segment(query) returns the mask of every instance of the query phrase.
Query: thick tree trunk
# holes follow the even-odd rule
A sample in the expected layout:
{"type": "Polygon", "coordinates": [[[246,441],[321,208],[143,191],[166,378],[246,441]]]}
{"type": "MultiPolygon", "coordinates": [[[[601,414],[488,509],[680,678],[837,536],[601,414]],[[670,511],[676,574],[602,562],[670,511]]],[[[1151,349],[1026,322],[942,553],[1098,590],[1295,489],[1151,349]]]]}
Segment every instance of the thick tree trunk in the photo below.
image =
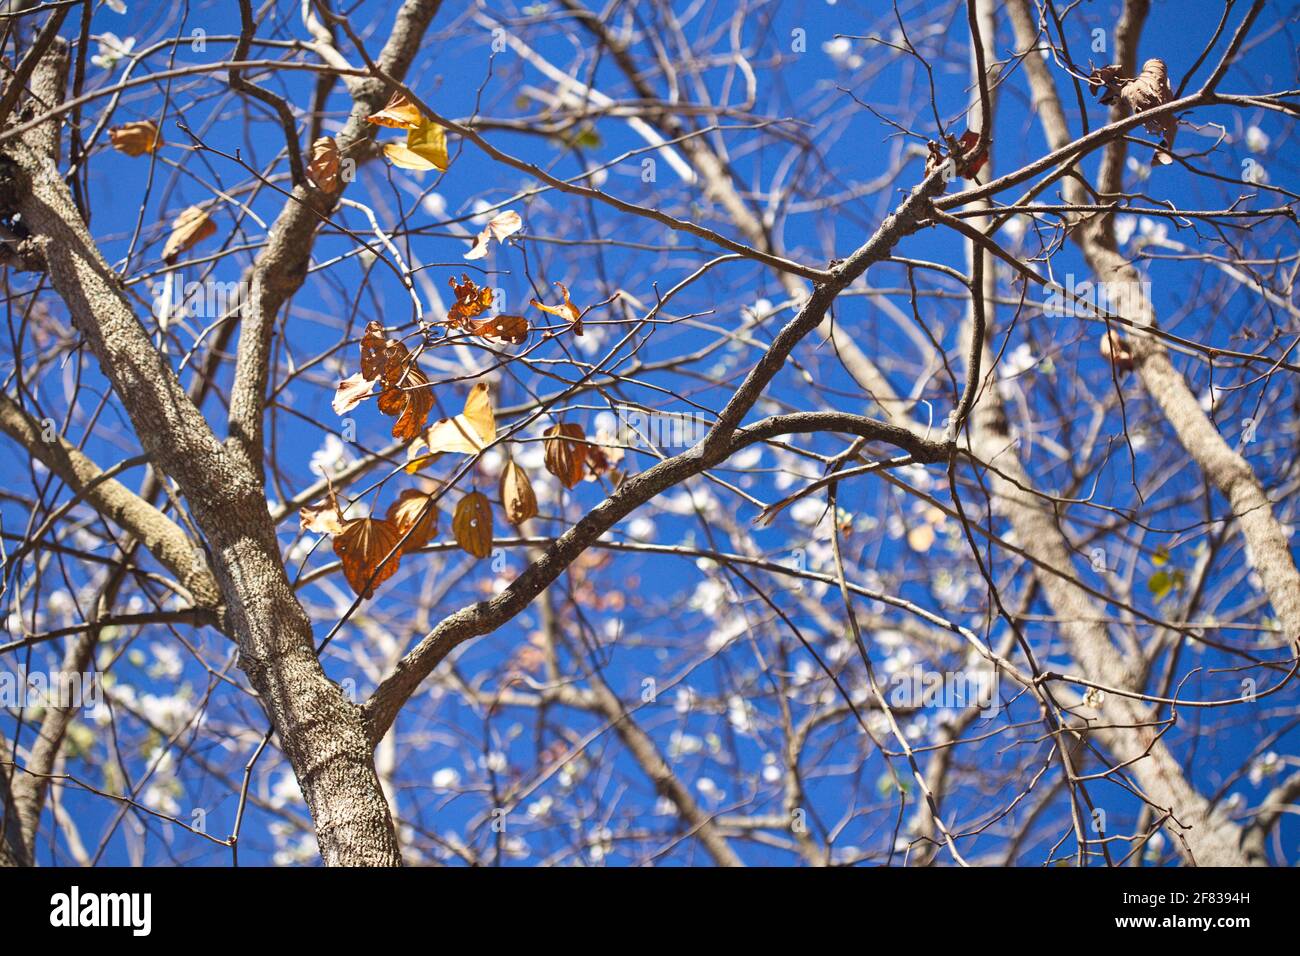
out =
{"type": "Polygon", "coordinates": [[[373,749],[362,727],[360,711],[325,674],[314,651],[312,628],[287,579],[259,475],[218,440],[140,324],[81,219],[54,160],[48,133],[41,127],[6,149],[4,202],[20,213],[32,233],[25,252],[41,262],[126,408],[138,437],[153,462],[178,483],[208,544],[212,566],[225,605],[227,625],[240,650],[240,664],[260,698],[293,767],[314,820],[323,859],[329,865],[400,865],[393,823],[373,765],[373,749]]]}

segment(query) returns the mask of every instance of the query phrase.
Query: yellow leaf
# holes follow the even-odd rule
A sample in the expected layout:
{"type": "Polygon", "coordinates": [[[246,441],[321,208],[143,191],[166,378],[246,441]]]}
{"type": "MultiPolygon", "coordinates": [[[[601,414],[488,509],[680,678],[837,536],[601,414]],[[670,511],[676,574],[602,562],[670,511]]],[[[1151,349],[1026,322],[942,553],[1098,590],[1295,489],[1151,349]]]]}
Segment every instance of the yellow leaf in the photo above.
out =
{"type": "Polygon", "coordinates": [[[198,206],[191,206],[182,212],[172,224],[172,232],[164,248],[163,259],[166,264],[172,264],[180,253],[188,250],[201,240],[214,234],[217,228],[215,223],[204,209],[198,206]]]}
{"type": "Polygon", "coordinates": [[[430,453],[451,452],[466,454],[477,454],[495,439],[496,433],[495,417],[490,401],[488,384],[480,382],[471,389],[462,414],[450,419],[442,419],[428,429],[422,439],[422,447],[426,447],[430,453]]]}
{"type": "Polygon", "coordinates": [[[473,492],[460,499],[453,516],[453,534],[462,549],[479,559],[485,558],[491,554],[493,538],[491,504],[483,493],[473,492]]]}
{"type": "Polygon", "coordinates": [[[419,171],[427,171],[431,169],[446,170],[449,162],[444,129],[438,124],[430,122],[416,128],[412,128],[408,130],[406,143],[389,143],[384,145],[384,152],[389,161],[398,167],[419,171]]]}
{"type": "Polygon", "coordinates": [[[537,499],[526,472],[513,461],[509,461],[503,471],[500,486],[500,495],[508,521],[517,526],[537,515],[537,499]]]}

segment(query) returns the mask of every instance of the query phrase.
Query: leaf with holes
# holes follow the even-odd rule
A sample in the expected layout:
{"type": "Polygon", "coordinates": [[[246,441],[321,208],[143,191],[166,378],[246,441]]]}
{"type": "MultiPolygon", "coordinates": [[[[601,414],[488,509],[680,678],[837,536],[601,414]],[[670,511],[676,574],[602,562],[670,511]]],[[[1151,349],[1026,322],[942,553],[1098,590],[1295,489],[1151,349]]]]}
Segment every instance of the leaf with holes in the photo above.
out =
{"type": "Polygon", "coordinates": [[[493,537],[491,505],[486,496],[478,492],[473,492],[463,497],[454,511],[452,527],[455,538],[462,549],[479,559],[486,558],[491,554],[493,537]]]}
{"type": "Polygon", "coordinates": [[[527,340],[529,329],[528,321],[521,315],[500,314],[496,316],[473,321],[470,328],[473,333],[485,339],[496,339],[509,344],[521,344],[527,340]]]}

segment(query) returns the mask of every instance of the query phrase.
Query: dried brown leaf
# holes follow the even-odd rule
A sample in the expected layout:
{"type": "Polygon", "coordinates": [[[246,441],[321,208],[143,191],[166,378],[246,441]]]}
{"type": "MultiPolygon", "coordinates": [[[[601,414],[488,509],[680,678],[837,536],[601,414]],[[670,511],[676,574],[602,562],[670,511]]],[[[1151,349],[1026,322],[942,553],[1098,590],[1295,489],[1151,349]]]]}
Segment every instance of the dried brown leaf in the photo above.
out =
{"type": "Polygon", "coordinates": [[[355,593],[367,598],[373,597],[375,587],[397,572],[402,552],[396,547],[401,537],[396,527],[390,521],[365,518],[348,522],[343,531],[334,538],[333,548],[341,563],[345,577],[355,593]]]}
{"type": "Polygon", "coordinates": [[[164,143],[157,125],[151,120],[131,122],[109,129],[110,145],[129,156],[136,157],[146,154],[156,153],[164,143]]]}
{"type": "Polygon", "coordinates": [[[486,496],[478,492],[472,492],[463,497],[454,511],[452,527],[455,538],[462,549],[479,559],[488,557],[492,550],[493,535],[491,505],[486,496]]]}
{"type": "Polygon", "coordinates": [[[575,423],[562,423],[549,427],[544,433],[544,460],[546,469],[558,478],[566,488],[571,489],[583,478],[586,468],[588,446],[585,442],[585,435],[581,426],[575,423]]]}
{"type": "Polygon", "coordinates": [[[527,473],[513,461],[508,461],[503,471],[500,486],[500,495],[508,522],[517,526],[538,514],[536,497],[527,473]]]}
{"type": "Polygon", "coordinates": [[[180,253],[188,250],[201,240],[214,234],[218,227],[205,210],[198,206],[190,206],[173,221],[172,231],[164,248],[163,261],[168,264],[173,264],[180,253]]]}

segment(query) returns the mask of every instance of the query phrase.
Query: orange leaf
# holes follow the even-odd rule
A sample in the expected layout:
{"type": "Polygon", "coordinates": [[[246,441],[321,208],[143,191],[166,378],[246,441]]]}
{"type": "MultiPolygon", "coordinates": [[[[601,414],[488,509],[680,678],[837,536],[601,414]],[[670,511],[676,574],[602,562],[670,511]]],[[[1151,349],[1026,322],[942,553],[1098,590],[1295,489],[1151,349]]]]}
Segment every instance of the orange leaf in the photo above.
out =
{"type": "Polygon", "coordinates": [[[546,469],[558,478],[566,488],[571,489],[582,480],[586,468],[588,448],[582,427],[575,423],[562,423],[550,427],[544,433],[544,460],[546,469]]]}
{"type": "Polygon", "coordinates": [[[426,545],[433,538],[437,531],[438,511],[431,495],[416,489],[406,489],[399,496],[398,500],[391,505],[385,519],[393,524],[402,536],[411,530],[402,547],[404,553],[411,553],[426,545]]]}
{"type": "Polygon", "coordinates": [[[462,281],[458,284],[453,277],[449,277],[449,284],[453,290],[457,300],[448,311],[447,324],[454,328],[464,327],[469,320],[481,314],[492,306],[493,293],[491,287],[479,287],[466,275],[462,273],[462,281]]]}
{"type": "Polygon", "coordinates": [[[417,129],[425,122],[425,117],[403,92],[396,91],[383,109],[366,117],[367,121],[373,124],[392,128],[417,129]]]}
{"type": "Polygon", "coordinates": [[[381,413],[396,417],[392,430],[393,437],[405,442],[416,438],[424,427],[433,406],[433,398],[428,379],[421,370],[412,365],[392,383],[386,385],[379,397],[377,405],[381,413]]]}
{"type": "Polygon", "coordinates": [[[491,554],[493,538],[491,504],[483,493],[473,492],[464,496],[458,504],[453,515],[453,534],[462,549],[479,559],[487,557],[491,554]]]}
{"type": "Polygon", "coordinates": [[[526,472],[513,461],[509,461],[503,471],[500,486],[500,495],[508,521],[517,526],[537,515],[537,499],[526,472]]]}
{"type": "Polygon", "coordinates": [[[216,223],[211,219],[206,211],[198,206],[191,206],[182,212],[172,224],[172,231],[163,251],[163,262],[172,265],[179,254],[190,249],[198,242],[214,234],[217,229],[216,223]]]}
{"type": "Polygon", "coordinates": [[[343,532],[334,538],[333,548],[341,562],[345,577],[355,593],[366,598],[373,597],[375,587],[397,572],[402,553],[397,548],[400,537],[397,527],[387,520],[364,518],[348,522],[343,532]]]}

